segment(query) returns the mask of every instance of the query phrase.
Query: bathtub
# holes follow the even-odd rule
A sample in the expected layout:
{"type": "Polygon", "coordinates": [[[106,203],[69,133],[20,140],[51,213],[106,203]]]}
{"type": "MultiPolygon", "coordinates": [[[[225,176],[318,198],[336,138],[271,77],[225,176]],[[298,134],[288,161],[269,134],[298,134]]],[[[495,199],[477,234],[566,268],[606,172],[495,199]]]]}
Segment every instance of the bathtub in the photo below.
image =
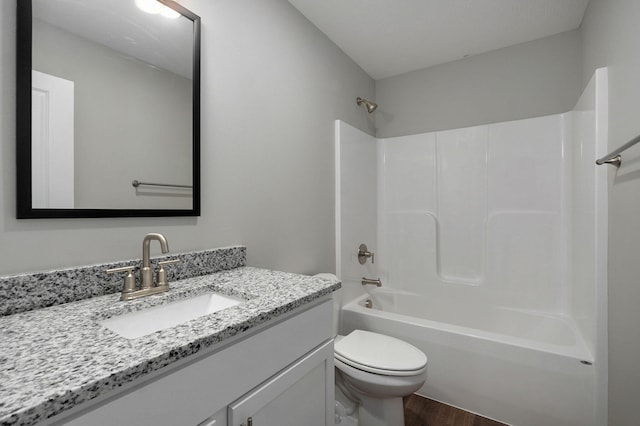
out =
{"type": "Polygon", "coordinates": [[[417,393],[432,399],[509,424],[521,426],[560,425],[595,426],[595,362],[572,319],[565,317],[501,307],[483,308],[458,302],[453,303],[391,288],[380,288],[345,304],[340,313],[340,333],[345,334],[355,329],[374,331],[402,339],[421,349],[428,356],[428,377],[426,383],[417,393]]]}

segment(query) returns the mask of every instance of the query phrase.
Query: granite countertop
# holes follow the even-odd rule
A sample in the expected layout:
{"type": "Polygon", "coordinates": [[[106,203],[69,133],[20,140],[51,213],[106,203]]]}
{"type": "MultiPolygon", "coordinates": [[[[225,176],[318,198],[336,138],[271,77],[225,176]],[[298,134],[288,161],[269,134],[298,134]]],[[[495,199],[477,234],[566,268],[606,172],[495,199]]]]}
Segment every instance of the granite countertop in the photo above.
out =
{"type": "Polygon", "coordinates": [[[119,294],[111,294],[11,315],[0,317],[0,425],[31,425],[142,377],[185,357],[200,352],[244,331],[273,319],[332,292],[340,287],[340,282],[301,275],[247,267],[239,268],[173,282],[169,292],[126,302],[119,301],[119,294]],[[99,325],[98,321],[124,313],[201,294],[210,291],[243,298],[246,302],[213,314],[133,340],[126,339],[99,325]]]}

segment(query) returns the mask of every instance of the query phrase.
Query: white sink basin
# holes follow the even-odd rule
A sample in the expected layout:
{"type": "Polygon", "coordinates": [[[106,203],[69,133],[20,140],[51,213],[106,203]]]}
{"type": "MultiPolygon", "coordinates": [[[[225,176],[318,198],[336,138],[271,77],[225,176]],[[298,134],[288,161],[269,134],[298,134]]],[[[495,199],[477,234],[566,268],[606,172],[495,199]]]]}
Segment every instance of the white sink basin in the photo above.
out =
{"type": "Polygon", "coordinates": [[[239,304],[245,300],[213,293],[207,293],[189,299],[181,300],[117,316],[101,321],[100,324],[121,336],[130,339],[138,338],[158,331],[176,326],[202,316],[208,315],[239,304]]]}

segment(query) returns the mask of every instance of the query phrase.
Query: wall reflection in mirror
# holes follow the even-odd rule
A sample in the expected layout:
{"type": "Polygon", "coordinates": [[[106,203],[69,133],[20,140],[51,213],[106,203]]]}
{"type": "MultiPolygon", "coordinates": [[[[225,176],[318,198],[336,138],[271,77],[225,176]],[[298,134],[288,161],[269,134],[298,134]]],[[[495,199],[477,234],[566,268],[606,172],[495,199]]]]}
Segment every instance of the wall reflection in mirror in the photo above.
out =
{"type": "MultiPolygon", "coordinates": [[[[199,93],[199,18],[175,3],[152,0],[32,0],[31,19],[31,75],[30,174],[30,191],[24,191],[24,178],[19,184],[18,217],[33,217],[120,216],[195,215],[199,213],[199,93]],[[134,180],[162,185],[131,185],[134,180]],[[24,197],[27,192],[31,192],[26,203],[24,197]]],[[[28,141],[23,133],[18,140],[19,151],[28,141]]],[[[18,33],[19,49],[27,48],[18,28],[18,33]]],[[[23,167],[19,154],[19,169],[23,167]]]]}

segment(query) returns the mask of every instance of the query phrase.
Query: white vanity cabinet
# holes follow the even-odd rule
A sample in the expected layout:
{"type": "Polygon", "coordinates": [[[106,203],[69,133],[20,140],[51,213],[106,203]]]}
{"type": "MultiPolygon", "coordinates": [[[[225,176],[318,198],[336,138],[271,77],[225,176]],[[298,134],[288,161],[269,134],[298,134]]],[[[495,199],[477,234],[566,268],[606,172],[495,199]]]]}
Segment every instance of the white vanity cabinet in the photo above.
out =
{"type": "Polygon", "coordinates": [[[333,408],[333,393],[329,392],[333,387],[333,341],[329,341],[288,367],[228,406],[227,426],[249,426],[249,418],[253,426],[326,426],[330,424],[329,420],[333,421],[332,410],[327,413],[326,401],[332,402],[330,409],[333,408]]]}
{"type": "Polygon", "coordinates": [[[168,366],[150,379],[135,383],[124,391],[95,403],[89,407],[79,406],[50,420],[44,424],[82,426],[138,425],[171,426],[235,426],[246,425],[250,416],[253,426],[328,426],[334,424],[334,394],[332,300],[326,297],[320,301],[299,309],[281,320],[276,319],[221,348],[190,361],[178,362],[176,367],[168,366]]]}

